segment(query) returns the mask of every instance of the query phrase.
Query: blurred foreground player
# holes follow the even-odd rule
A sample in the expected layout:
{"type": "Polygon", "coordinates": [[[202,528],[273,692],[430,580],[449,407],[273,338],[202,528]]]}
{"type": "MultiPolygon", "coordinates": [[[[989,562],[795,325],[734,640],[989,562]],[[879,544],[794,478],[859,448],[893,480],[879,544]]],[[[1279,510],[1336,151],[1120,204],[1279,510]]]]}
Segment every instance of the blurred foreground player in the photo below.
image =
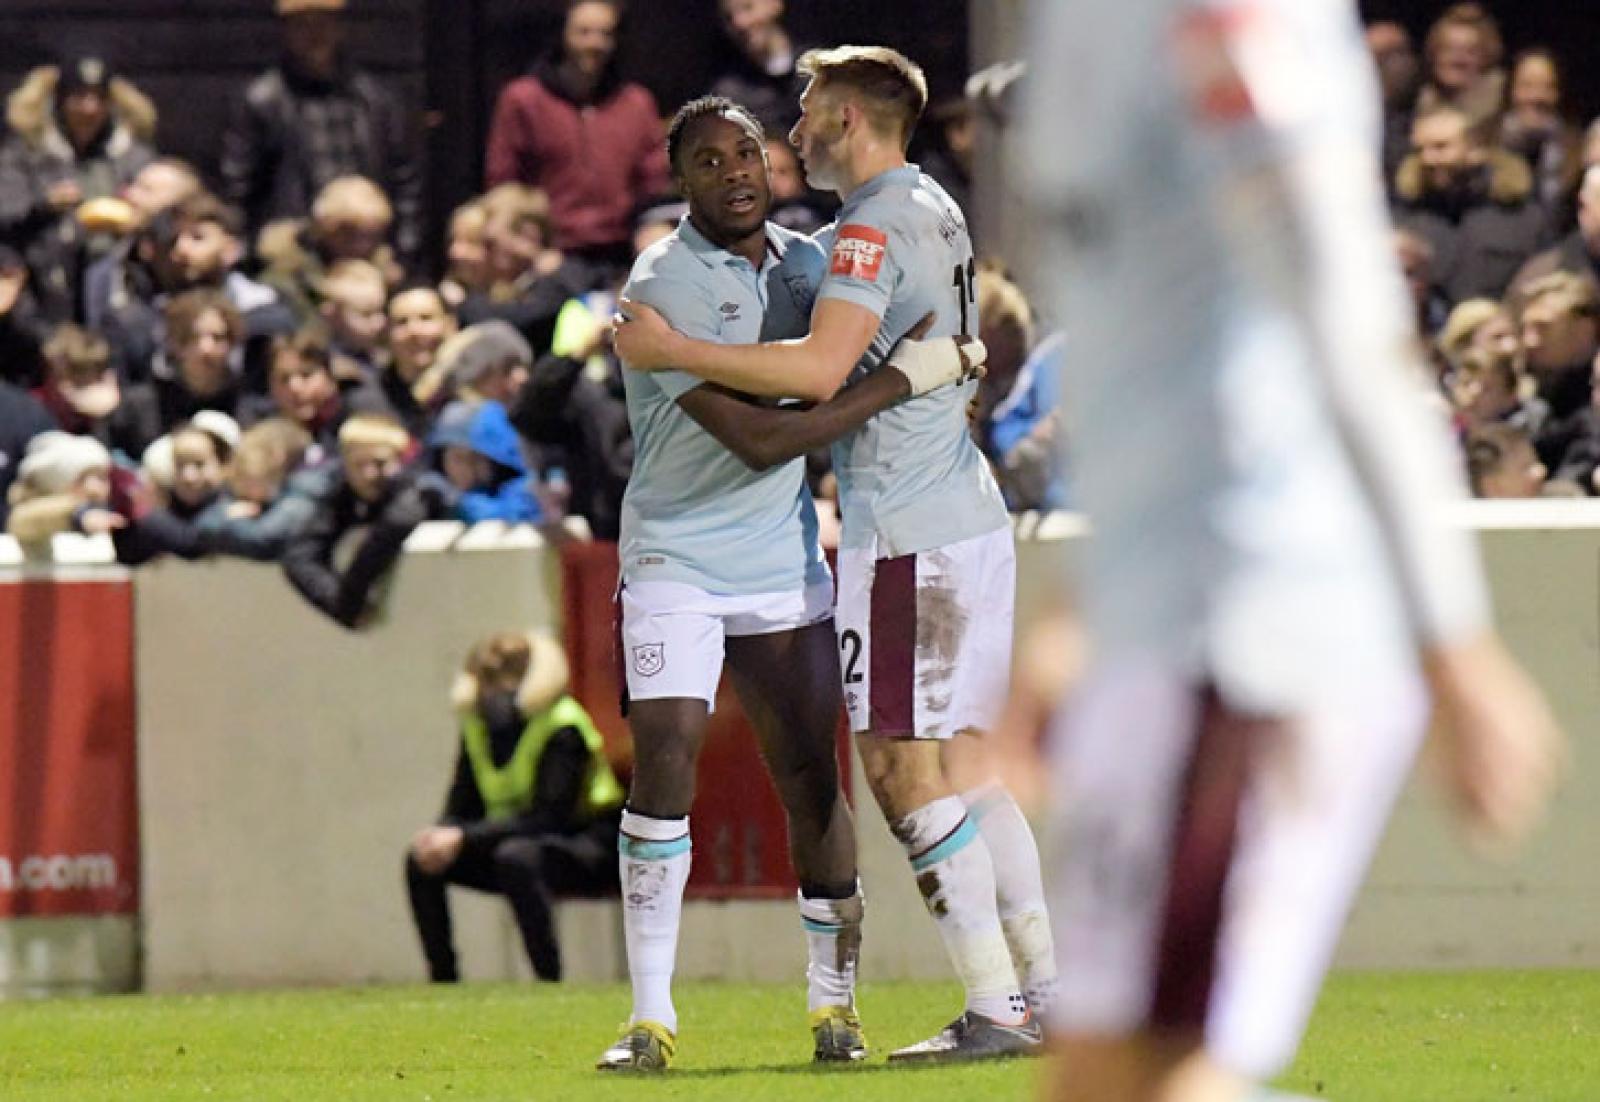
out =
{"type": "Polygon", "coordinates": [[[1470,828],[1494,839],[1517,835],[1536,816],[1554,771],[1557,738],[1544,701],[1491,633],[1486,595],[1471,542],[1440,515],[1458,491],[1444,437],[1408,384],[1408,321],[1378,188],[1376,96],[1352,7],[1346,0],[1058,0],[1037,6],[1028,171],[1038,227],[1057,230],[1061,305],[1074,345],[1068,406],[1079,490],[1096,527],[1080,588],[1094,654],[1060,741],[1055,790],[1064,846],[1051,891],[1063,988],[1051,1023],[1058,1060],[1046,1093],[1067,1102],[1237,1102],[1290,1063],[1351,900],[1425,727],[1430,693],[1445,726],[1440,747],[1447,783],[1470,828]]]}

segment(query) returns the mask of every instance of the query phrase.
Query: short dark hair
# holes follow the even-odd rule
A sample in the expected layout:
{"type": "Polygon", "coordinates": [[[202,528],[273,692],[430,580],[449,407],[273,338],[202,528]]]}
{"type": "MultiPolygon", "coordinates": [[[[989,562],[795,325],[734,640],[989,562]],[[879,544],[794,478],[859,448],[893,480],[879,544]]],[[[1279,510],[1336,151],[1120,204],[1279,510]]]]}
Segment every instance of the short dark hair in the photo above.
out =
{"type": "Polygon", "coordinates": [[[319,325],[308,325],[291,334],[278,335],[270,342],[268,358],[269,377],[281,357],[292,355],[300,362],[314,365],[331,374],[331,348],[327,335],[319,325]]]}
{"type": "Polygon", "coordinates": [[[237,209],[209,193],[201,191],[181,201],[171,208],[171,219],[175,230],[180,233],[189,226],[198,224],[215,223],[231,236],[238,238],[243,234],[243,220],[237,209]]]}
{"type": "Polygon", "coordinates": [[[679,170],[678,158],[685,130],[693,123],[708,116],[732,116],[734,121],[749,130],[759,145],[766,141],[764,128],[748,109],[724,96],[707,95],[690,101],[677,111],[670,122],[667,135],[667,152],[671,169],[676,175],[679,170]]]}

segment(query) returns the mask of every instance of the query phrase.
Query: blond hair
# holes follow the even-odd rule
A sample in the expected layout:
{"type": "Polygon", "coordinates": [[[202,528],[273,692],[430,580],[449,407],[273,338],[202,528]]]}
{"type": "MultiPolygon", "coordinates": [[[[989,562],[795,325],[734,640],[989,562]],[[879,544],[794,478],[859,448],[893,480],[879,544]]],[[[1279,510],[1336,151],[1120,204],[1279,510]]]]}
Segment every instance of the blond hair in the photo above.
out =
{"type": "Polygon", "coordinates": [[[381,447],[403,452],[411,443],[411,436],[398,420],[386,414],[366,413],[351,415],[341,427],[338,434],[338,442],[341,453],[347,453],[351,448],[366,447],[381,447]]]}
{"type": "Polygon", "coordinates": [[[980,269],[977,278],[978,317],[989,324],[1010,323],[1016,326],[1023,335],[1025,346],[1031,346],[1034,330],[1032,309],[1026,297],[1017,285],[1000,273],[990,269],[980,269]]]}
{"type": "Polygon", "coordinates": [[[549,241],[551,233],[549,197],[542,189],[515,183],[504,183],[493,188],[477,201],[483,212],[483,230],[488,233],[503,226],[514,231],[529,223],[536,225],[545,241],[549,241]]]}
{"type": "Polygon", "coordinates": [[[286,418],[275,417],[261,421],[244,432],[234,453],[231,475],[236,491],[240,481],[251,478],[280,480],[291,470],[299,466],[312,442],[309,433],[286,418]]]}
{"type": "Polygon", "coordinates": [[[812,82],[812,87],[825,91],[843,91],[858,103],[875,129],[883,136],[898,138],[904,148],[928,102],[928,85],[922,69],[903,54],[887,47],[846,45],[827,49],[813,49],[802,55],[796,70],[812,82]]]}
{"type": "Polygon", "coordinates": [[[392,205],[383,190],[371,180],[358,175],[345,175],[330,181],[316,196],[311,208],[312,220],[319,224],[366,224],[380,221],[386,227],[392,223],[394,215],[392,205]]]}
{"type": "Polygon", "coordinates": [[[1549,298],[1555,298],[1567,316],[1585,318],[1600,318],[1600,288],[1588,277],[1568,272],[1556,272],[1531,282],[1521,291],[1517,308],[1519,317],[1534,303],[1549,298]]]}
{"type": "Polygon", "coordinates": [[[338,299],[350,290],[359,291],[363,286],[376,292],[380,300],[387,304],[388,284],[381,270],[368,260],[347,259],[335,263],[322,279],[322,292],[325,299],[338,299]]]}

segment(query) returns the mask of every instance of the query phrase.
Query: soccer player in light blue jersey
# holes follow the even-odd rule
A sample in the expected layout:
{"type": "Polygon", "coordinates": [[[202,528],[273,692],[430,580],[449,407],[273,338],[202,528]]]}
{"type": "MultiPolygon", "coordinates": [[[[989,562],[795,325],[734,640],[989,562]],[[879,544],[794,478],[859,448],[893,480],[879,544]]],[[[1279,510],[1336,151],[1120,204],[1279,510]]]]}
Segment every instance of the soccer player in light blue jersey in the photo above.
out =
{"type": "Polygon", "coordinates": [[[1062,981],[1050,1024],[1056,1054],[1044,1095],[1054,1102],[1268,1102],[1260,1085],[1289,1066],[1354,895],[1426,728],[1430,694],[1439,713],[1441,764],[1469,824],[1502,840],[1529,826],[1549,788],[1557,743],[1546,705],[1496,637],[1473,543],[1447,505],[1462,492],[1444,425],[1431,418],[1381,192],[1376,88],[1351,0],[1042,0],[1035,5],[1023,175],[1031,192],[1027,227],[1053,246],[1042,251],[1075,352],[1064,390],[1077,489],[1094,525],[1078,584],[1092,657],[1055,741],[1054,804],[1062,840],[1049,873],[1062,981]]]}
{"type": "MultiPolygon", "coordinates": [[[[959,1060],[1037,1050],[1041,1035],[1034,1011],[1048,1002],[1056,979],[1037,851],[1029,826],[1009,793],[994,781],[980,736],[995,720],[1009,681],[1015,566],[1011,531],[998,488],[965,424],[972,387],[948,389],[887,410],[834,445],[842,509],[838,629],[846,705],[870,786],[909,860],[966,993],[965,1012],[933,1038],[892,1053],[891,1060],[959,1060]]],[[[805,55],[799,69],[810,78],[793,136],[813,185],[838,192],[844,201],[837,224],[818,235],[829,256],[807,333],[761,343],[709,342],[681,325],[675,330],[637,300],[624,307],[636,319],[618,326],[618,348],[630,369],[672,369],[753,394],[828,399],[850,378],[872,380],[895,341],[931,312],[934,337],[976,332],[973,255],[964,215],[941,188],[904,159],[906,144],[927,98],[921,69],[892,49],[842,46],[805,55]]]]}
{"type": "MultiPolygon", "coordinates": [[[[912,395],[957,381],[967,373],[967,356],[953,339],[901,346],[889,369],[808,410],[773,408],[680,372],[629,373],[624,386],[637,453],[621,516],[620,631],[636,765],[618,839],[633,1010],[622,1036],[599,1060],[601,1070],[662,1070],[676,1050],[677,1022],[670,991],[683,894],[690,863],[689,814],[694,795],[696,762],[725,658],[786,811],[809,954],[808,1000],[816,1061],[855,1061],[867,1055],[853,998],[863,906],[856,875],[854,827],[839,785],[833,739],[841,703],[831,576],[818,544],[816,518],[800,458],[912,395]]],[[[708,97],[684,106],[669,128],[668,149],[673,173],[691,209],[677,229],[638,258],[625,291],[686,330],[711,341],[752,341],[803,334],[828,257],[822,246],[766,222],[770,201],[763,133],[749,113],[725,99],[708,97]]]]}

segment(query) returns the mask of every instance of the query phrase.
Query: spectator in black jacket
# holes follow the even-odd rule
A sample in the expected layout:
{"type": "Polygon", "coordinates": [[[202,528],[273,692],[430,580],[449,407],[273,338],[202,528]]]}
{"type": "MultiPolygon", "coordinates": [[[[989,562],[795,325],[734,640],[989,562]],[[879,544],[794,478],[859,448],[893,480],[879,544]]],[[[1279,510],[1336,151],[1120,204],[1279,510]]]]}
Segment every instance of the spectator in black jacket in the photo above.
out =
{"type": "Polygon", "coordinates": [[[375,181],[394,201],[397,215],[396,242],[404,258],[414,260],[422,244],[422,182],[415,128],[400,97],[376,78],[350,64],[343,51],[345,0],[277,0],[276,9],[282,21],[285,51],[281,63],[257,77],[245,90],[223,136],[222,172],[224,196],[244,210],[252,235],[271,221],[306,217],[319,190],[338,177],[357,174],[375,181]]]}
{"type": "Polygon", "coordinates": [[[156,439],[203,410],[222,412],[237,421],[240,417],[242,387],[236,353],[245,336],[244,319],[223,294],[214,290],[193,290],[170,299],[164,311],[165,349],[152,370],[150,381],[128,387],[110,421],[110,430],[117,441],[126,441],[131,454],[141,451],[156,439]]]}
{"type": "Polygon", "coordinates": [[[725,96],[751,111],[769,134],[787,135],[799,117],[798,98],[804,86],[795,73],[800,51],[783,25],[784,0],[719,0],[723,29],[732,48],[727,70],[713,80],[711,94],[725,96]]]}
{"type": "Polygon", "coordinates": [[[47,411],[23,390],[0,379],[0,529],[4,528],[9,510],[8,493],[31,440],[57,427],[47,411]]]}
{"type": "Polygon", "coordinates": [[[312,472],[297,472],[311,441],[308,435],[296,425],[279,417],[261,422],[244,432],[234,453],[227,487],[196,521],[200,544],[207,553],[237,556],[263,562],[279,561],[290,540],[311,521],[316,506],[311,494],[317,483],[312,472]]]}
{"type": "Polygon", "coordinates": [[[410,533],[424,521],[451,518],[455,508],[454,495],[447,482],[433,472],[402,466],[413,441],[401,424],[386,416],[366,414],[350,417],[339,432],[340,462],[318,473],[321,481],[314,491],[315,510],[310,520],[289,543],[282,558],[289,581],[312,605],[348,629],[369,627],[377,611],[371,592],[397,560],[410,533]],[[357,528],[364,528],[347,556],[342,545],[357,528]]]}
{"type": "Polygon", "coordinates": [[[439,823],[418,832],[407,852],[405,866],[411,905],[432,982],[455,982],[459,977],[445,892],[449,883],[507,897],[535,973],[540,980],[560,980],[561,964],[551,908],[551,893],[617,891],[616,839],[624,793],[608,762],[602,738],[585,710],[567,694],[568,664],[559,645],[544,636],[503,633],[477,643],[451,693],[462,741],[453,782],[439,823]]]}
{"type": "Polygon", "coordinates": [[[40,382],[44,374],[41,346],[49,330],[28,287],[30,277],[20,255],[12,249],[0,244],[0,379],[24,387],[30,387],[40,382]]]}
{"type": "Polygon", "coordinates": [[[156,490],[157,505],[144,511],[128,510],[127,524],[111,533],[118,561],[127,565],[139,565],[168,554],[191,560],[206,554],[196,522],[218,498],[240,434],[236,421],[225,415],[207,409],[154,442],[144,453],[142,465],[146,482],[156,490]]]}

